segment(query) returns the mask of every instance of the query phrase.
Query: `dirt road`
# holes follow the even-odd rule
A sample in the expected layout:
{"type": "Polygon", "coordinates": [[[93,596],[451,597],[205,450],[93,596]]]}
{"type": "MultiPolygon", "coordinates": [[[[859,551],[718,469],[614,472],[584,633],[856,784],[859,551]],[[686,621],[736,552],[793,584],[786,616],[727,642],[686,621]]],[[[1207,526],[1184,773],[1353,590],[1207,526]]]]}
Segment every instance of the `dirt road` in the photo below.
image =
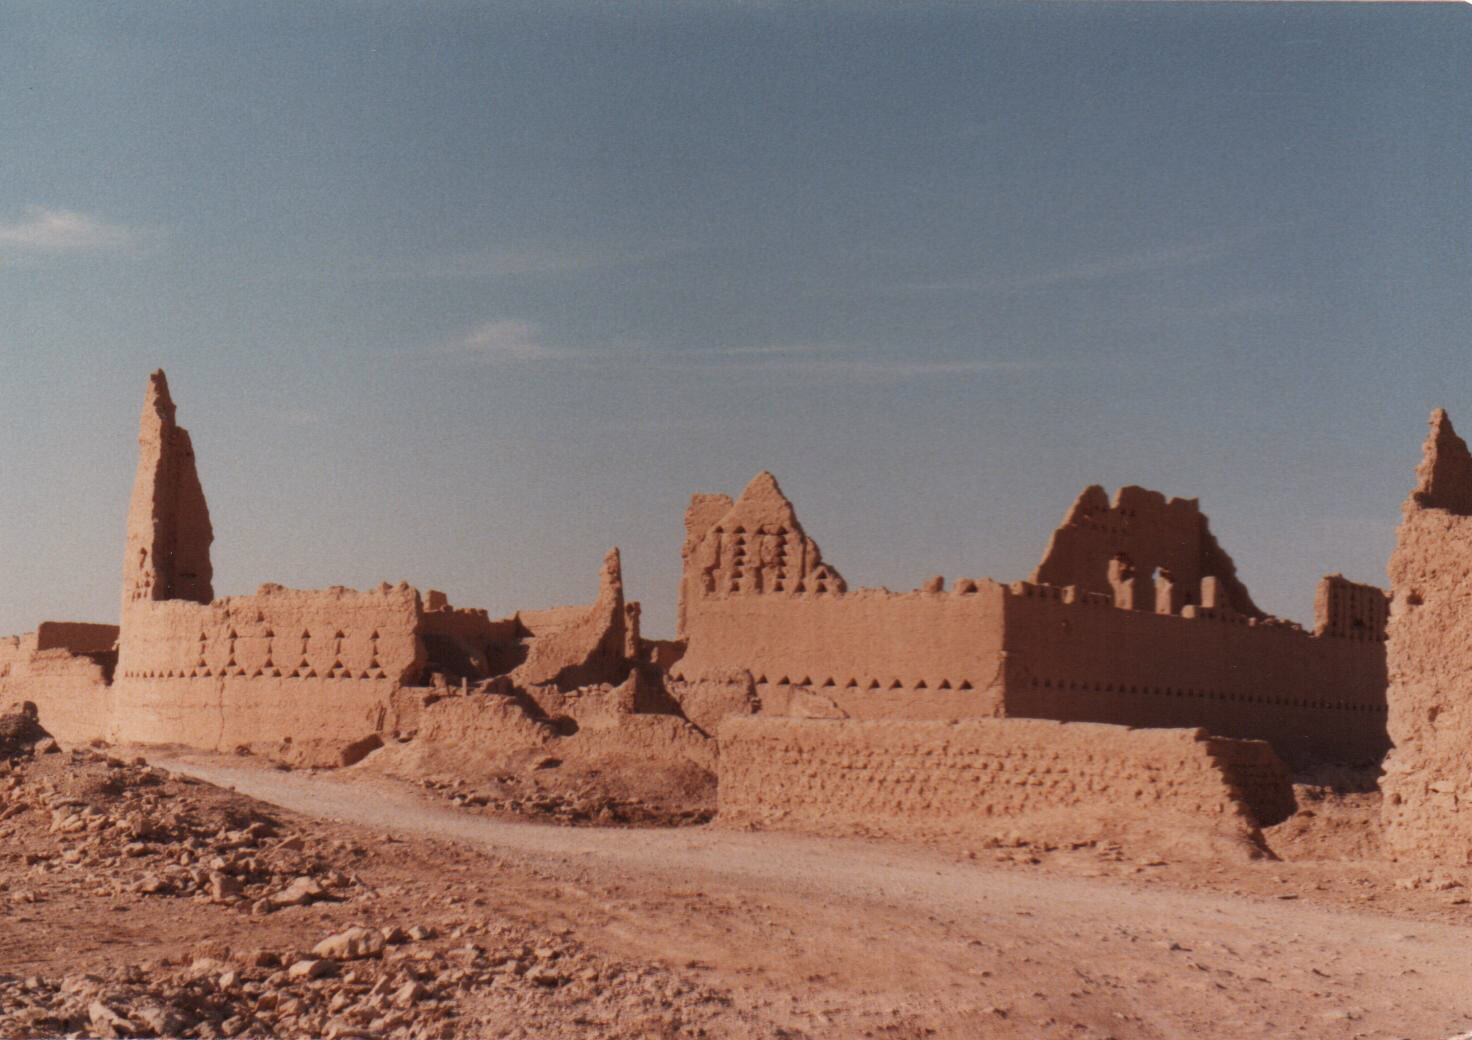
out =
{"type": "Polygon", "coordinates": [[[489,853],[505,866],[518,908],[550,918],[622,954],[659,958],[701,973],[702,981],[731,988],[737,1004],[792,1035],[835,1036],[1312,1037],[1445,1038],[1472,1028],[1472,927],[1312,905],[1297,900],[1168,887],[1114,878],[1059,877],[966,860],[945,852],[883,843],[701,828],[670,830],[567,828],[486,819],[428,802],[412,789],[362,776],[283,773],[197,760],[154,758],[160,764],[298,812],[330,818],[407,838],[446,839],[489,853]]]}

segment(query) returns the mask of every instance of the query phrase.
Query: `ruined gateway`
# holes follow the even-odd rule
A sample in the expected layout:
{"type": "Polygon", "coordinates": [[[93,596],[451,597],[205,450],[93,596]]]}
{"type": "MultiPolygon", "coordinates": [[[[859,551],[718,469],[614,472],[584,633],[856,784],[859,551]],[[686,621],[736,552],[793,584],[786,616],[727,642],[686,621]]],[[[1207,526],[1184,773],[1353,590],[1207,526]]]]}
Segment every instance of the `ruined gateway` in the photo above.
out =
{"type": "Polygon", "coordinates": [[[63,740],[181,744],[216,751],[247,749],[300,764],[350,765],[388,744],[489,749],[594,739],[653,768],[676,765],[719,772],[721,809],[732,818],[765,821],[846,799],[901,831],[965,826],[968,818],[1122,801],[1261,822],[1292,810],[1284,769],[1277,757],[1372,763],[1385,747],[1385,593],[1333,575],[1320,584],[1315,632],[1265,615],[1254,603],[1195,503],[1128,486],[1111,501],[1095,486],[1081,494],[1028,582],[933,579],[912,593],[850,588],[803,529],[772,475],[760,473],[738,498],[696,494],[687,513],[677,641],[642,639],[636,603],[625,603],[617,549],[605,559],[595,602],[492,619],[482,610],[451,607],[442,593],[386,583],[372,590],[260,588],[254,595],[214,598],[209,550],[214,536],[188,433],[178,425],[164,374],[150,377],[140,428],[138,469],[128,519],[120,627],[44,622],[35,633],[0,642],[0,700],[33,700],[50,730],[63,740]],[[1020,785],[1038,789],[1030,799],[1010,797],[1020,785]]]}

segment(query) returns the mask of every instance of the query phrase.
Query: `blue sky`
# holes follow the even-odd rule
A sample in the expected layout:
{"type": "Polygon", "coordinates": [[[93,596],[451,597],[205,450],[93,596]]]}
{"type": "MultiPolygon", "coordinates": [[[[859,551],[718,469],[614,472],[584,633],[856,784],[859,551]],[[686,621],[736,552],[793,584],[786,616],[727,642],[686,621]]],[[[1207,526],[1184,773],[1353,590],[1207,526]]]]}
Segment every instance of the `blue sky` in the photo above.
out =
{"type": "Polygon", "coordinates": [[[852,584],[912,588],[928,576],[1022,578],[1083,486],[1136,483],[1200,501],[1261,606],[1307,622],[1320,573],[1380,582],[1431,407],[1444,404],[1471,434],[1472,7],[1458,4],[548,4],[5,4],[0,22],[0,632],[26,631],[45,618],[114,619],[137,417],[148,371],[166,368],[214,512],[216,594],[247,593],[266,580],[302,587],[404,580],[498,612],[591,599],[602,552],[617,543],[651,631],[671,630],[685,502],[692,491],[738,491],[759,468],[775,471],[809,531],[852,584]]]}

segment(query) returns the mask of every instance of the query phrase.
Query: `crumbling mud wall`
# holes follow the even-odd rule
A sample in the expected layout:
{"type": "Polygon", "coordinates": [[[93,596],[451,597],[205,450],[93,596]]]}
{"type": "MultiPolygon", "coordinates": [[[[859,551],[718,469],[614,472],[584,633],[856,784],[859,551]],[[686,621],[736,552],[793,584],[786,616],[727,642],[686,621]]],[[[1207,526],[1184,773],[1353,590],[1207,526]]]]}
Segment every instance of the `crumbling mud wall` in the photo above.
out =
{"type": "Polygon", "coordinates": [[[1270,740],[1285,756],[1373,762],[1389,747],[1385,727],[1384,592],[1332,575],[1321,583],[1315,633],[1265,615],[1254,604],[1195,503],[1128,486],[1110,503],[1098,487],[1085,490],[1050,543],[1036,574],[1050,579],[1003,586],[990,580],[930,581],[912,594],[879,589],[850,591],[797,521],[794,509],[769,474],[762,473],[735,502],[723,495],[695,495],[687,512],[681,615],[686,652],[670,669],[675,680],[686,685],[744,670],[752,676],[762,713],[805,717],[931,719],[1007,716],[1102,722],[1145,727],[1206,727],[1217,735],[1270,740]]]}
{"type": "Polygon", "coordinates": [[[1033,583],[1075,587],[1084,592],[1114,595],[1119,582],[1137,577],[1148,585],[1146,591],[1153,599],[1156,574],[1163,575],[1182,591],[1179,606],[1191,604],[1228,609],[1249,617],[1264,617],[1238,578],[1232,558],[1219,546],[1196,499],[1166,498],[1162,493],[1131,485],[1119,489],[1111,504],[1103,488],[1093,484],[1073,504],[1063,524],[1053,534],[1042,559],[1029,580],[1033,583]],[[1200,598],[1204,583],[1206,599],[1200,598]]]}
{"type": "Polygon", "coordinates": [[[0,710],[17,703],[33,702],[47,721],[47,726],[54,737],[67,742],[82,742],[101,737],[112,711],[112,680],[116,658],[117,626],[66,622],[42,622],[35,633],[0,638],[0,710]]]}
{"type": "Polygon", "coordinates": [[[864,833],[903,837],[979,837],[1021,817],[1065,809],[1086,817],[1141,813],[1196,817],[1216,826],[1246,834],[1293,811],[1287,772],[1266,744],[1212,739],[1199,730],[1130,730],[1114,726],[1034,720],[972,719],[953,722],[756,719],[726,719],[720,728],[719,820],[726,825],[753,825],[831,833],[864,833]]]}
{"type": "Polygon", "coordinates": [[[1388,656],[1389,680],[1389,732],[1394,745],[1385,762],[1381,782],[1385,848],[1395,857],[1472,864],[1472,624],[1472,457],[1443,410],[1433,414],[1416,487],[1405,505],[1389,567],[1392,595],[1388,656]]]}
{"type": "MultiPolygon", "coordinates": [[[[455,683],[462,691],[508,674],[511,684],[545,684],[557,690],[625,681],[643,649],[638,632],[638,604],[625,603],[617,549],[606,558],[595,603],[493,620],[482,610],[452,607],[442,592],[421,593],[403,582],[361,592],[341,587],[297,591],[266,583],[253,595],[212,599],[209,514],[188,434],[178,423],[164,373],[151,375],[140,420],[138,468],[128,515],[120,628],[47,622],[25,645],[0,643],[0,694],[36,702],[61,739],[174,743],[214,750],[257,749],[309,764],[345,764],[393,735],[412,734],[424,704],[455,683]]],[[[497,713],[504,706],[483,697],[466,699],[461,710],[497,713]]]]}
{"type": "Polygon", "coordinates": [[[599,595],[591,607],[568,607],[536,612],[520,612],[517,616],[526,638],[526,658],[511,672],[514,682],[529,684],[553,684],[564,690],[599,683],[621,683],[627,676],[631,661],[638,653],[637,613],[630,614],[624,601],[620,552],[616,547],[607,554],[600,572],[599,595]]]}

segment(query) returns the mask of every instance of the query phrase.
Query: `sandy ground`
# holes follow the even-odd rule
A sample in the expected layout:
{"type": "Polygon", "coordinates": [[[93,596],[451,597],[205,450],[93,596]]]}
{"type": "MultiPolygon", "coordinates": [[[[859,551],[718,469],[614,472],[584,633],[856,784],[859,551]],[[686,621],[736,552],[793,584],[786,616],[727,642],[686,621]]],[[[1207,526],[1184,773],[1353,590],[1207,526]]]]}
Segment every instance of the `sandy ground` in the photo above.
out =
{"type": "Polygon", "coordinates": [[[832,1037],[1224,1037],[1447,1038],[1472,1029],[1472,915],[1465,873],[1429,872],[1367,860],[1196,864],[1132,859],[1119,850],[922,848],[882,842],[729,831],[708,826],[667,829],[570,828],[486,818],[432,799],[409,785],[350,771],[335,774],[276,771],[249,761],[152,753],[152,762],[357,833],[365,845],[392,839],[400,864],[416,862],[426,906],[445,899],[469,915],[513,918],[572,935],[604,955],[664,966],[679,983],[728,995],[729,1011],[704,1027],[711,1036],[832,1037]]]}

